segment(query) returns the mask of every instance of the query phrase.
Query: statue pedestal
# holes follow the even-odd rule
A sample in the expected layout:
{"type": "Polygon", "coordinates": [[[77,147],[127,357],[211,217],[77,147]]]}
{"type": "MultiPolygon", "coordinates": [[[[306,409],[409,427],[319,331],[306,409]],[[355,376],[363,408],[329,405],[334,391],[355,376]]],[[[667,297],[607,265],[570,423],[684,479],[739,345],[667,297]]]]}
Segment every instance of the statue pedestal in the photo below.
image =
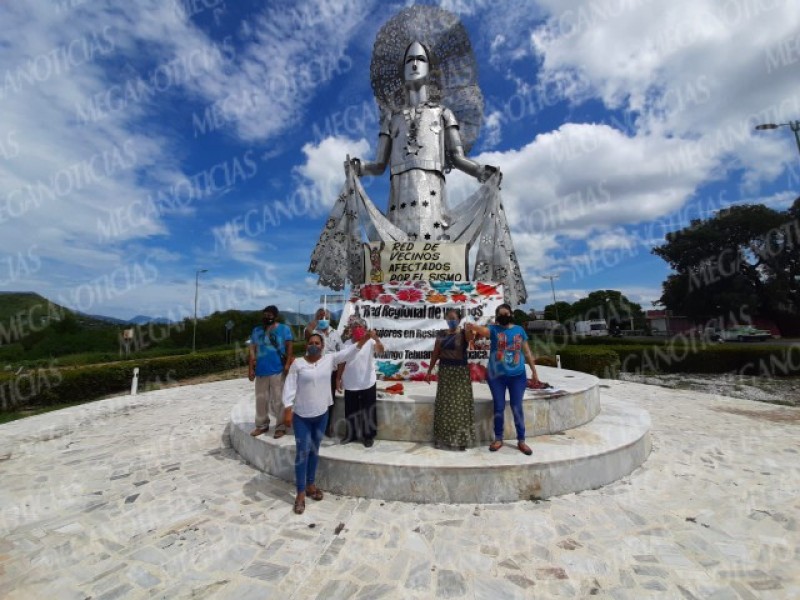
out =
{"type": "MultiPolygon", "coordinates": [[[[527,440],[533,451],[533,456],[525,456],[516,449],[513,431],[500,451],[489,453],[486,442],[462,452],[435,449],[432,444],[420,441],[386,440],[386,436],[431,438],[432,421],[422,422],[425,412],[431,408],[435,385],[416,382],[405,382],[406,398],[379,399],[378,440],[369,450],[358,443],[344,445],[327,438],[322,443],[317,482],[322,490],[343,495],[427,503],[490,503],[537,499],[600,487],[627,475],[644,462],[651,450],[649,413],[631,404],[603,394],[602,409],[599,405],[599,383],[596,378],[576,372],[539,367],[541,377],[554,385],[567,388],[568,395],[544,400],[526,400],[526,415],[531,427],[527,440]],[[382,420],[395,409],[405,410],[404,419],[420,418],[419,423],[403,422],[399,414],[390,422],[382,420]],[[561,426],[578,422],[584,409],[589,422],[560,431],[561,426]],[[537,427],[550,433],[536,435],[537,427]]],[[[289,482],[294,482],[295,439],[291,433],[276,441],[270,434],[254,438],[248,434],[254,426],[252,397],[235,404],[231,414],[230,438],[233,446],[244,459],[258,469],[289,482]]],[[[480,384],[473,384],[477,397],[481,397],[480,384]]]]}
{"type": "MultiPolygon", "coordinates": [[[[523,401],[527,437],[555,434],[587,424],[600,413],[600,404],[598,379],[592,375],[556,369],[548,373],[546,380],[558,391],[554,393],[527,391],[523,401]]],[[[405,394],[395,395],[379,392],[389,384],[378,383],[379,395],[377,404],[378,440],[384,440],[433,443],[434,404],[437,386],[436,382],[430,383],[404,382],[405,394]]],[[[493,422],[493,402],[487,383],[472,383],[474,402],[476,440],[487,443],[494,439],[493,422]]],[[[344,419],[344,401],[338,397],[334,409],[334,427],[339,437],[343,437],[347,428],[344,419]]],[[[505,413],[504,439],[516,440],[516,433],[510,408],[507,402],[505,413]]]]}

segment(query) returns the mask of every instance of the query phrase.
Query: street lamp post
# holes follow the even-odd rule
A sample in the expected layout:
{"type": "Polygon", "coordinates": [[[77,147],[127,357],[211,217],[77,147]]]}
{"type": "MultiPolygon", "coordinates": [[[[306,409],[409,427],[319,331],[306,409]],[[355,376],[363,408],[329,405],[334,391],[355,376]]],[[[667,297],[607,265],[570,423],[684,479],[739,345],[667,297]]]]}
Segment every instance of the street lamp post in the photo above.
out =
{"type": "Polygon", "coordinates": [[[195,289],[194,312],[193,334],[192,353],[195,353],[196,349],[196,337],[197,315],[198,294],[199,290],[199,274],[208,272],[208,269],[201,269],[196,271],[196,284],[195,289]]]}
{"type": "Polygon", "coordinates": [[[554,286],[554,280],[560,277],[557,275],[546,275],[542,277],[550,280],[552,293],[553,296],[554,308],[556,316],[556,322],[560,322],[558,313],[557,304],[554,286]]]}
{"type": "Polygon", "coordinates": [[[800,120],[797,120],[784,123],[767,123],[758,125],[754,128],[757,130],[773,130],[785,126],[789,127],[794,134],[799,152],[800,152],[800,120]]]}
{"type": "Polygon", "coordinates": [[[301,309],[301,305],[306,301],[303,299],[299,299],[298,302],[298,309],[297,313],[298,327],[299,334],[298,335],[298,339],[301,339],[303,336],[303,330],[301,322],[301,315],[300,317],[301,309]]]}

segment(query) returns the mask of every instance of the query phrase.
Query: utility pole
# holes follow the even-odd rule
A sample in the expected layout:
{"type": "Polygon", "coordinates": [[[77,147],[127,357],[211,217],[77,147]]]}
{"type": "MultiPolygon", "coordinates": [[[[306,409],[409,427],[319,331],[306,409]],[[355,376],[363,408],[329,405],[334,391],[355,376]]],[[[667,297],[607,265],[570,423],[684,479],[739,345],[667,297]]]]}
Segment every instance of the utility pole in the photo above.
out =
{"type": "Polygon", "coordinates": [[[555,274],[546,275],[542,277],[550,280],[552,293],[553,297],[554,308],[556,315],[556,321],[561,322],[558,313],[557,304],[554,285],[554,280],[559,278],[559,275],[555,274]]]}
{"type": "Polygon", "coordinates": [[[192,353],[195,353],[196,349],[196,337],[197,315],[198,294],[199,288],[199,274],[208,272],[208,269],[201,269],[196,271],[196,286],[195,290],[194,311],[193,339],[192,348],[192,353]]]}

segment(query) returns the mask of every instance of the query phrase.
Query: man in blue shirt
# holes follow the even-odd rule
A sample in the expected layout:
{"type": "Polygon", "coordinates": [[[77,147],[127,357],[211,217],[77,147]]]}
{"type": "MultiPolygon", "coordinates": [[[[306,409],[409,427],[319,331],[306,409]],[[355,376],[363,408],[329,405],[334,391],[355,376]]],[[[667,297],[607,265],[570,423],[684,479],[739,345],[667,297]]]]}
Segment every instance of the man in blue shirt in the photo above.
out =
{"type": "Polygon", "coordinates": [[[256,407],[255,428],[251,433],[252,437],[268,432],[270,423],[269,414],[274,415],[277,423],[274,435],[276,439],[286,434],[286,428],[281,419],[283,412],[282,395],[285,376],[293,360],[292,333],[288,326],[277,321],[279,312],[276,306],[270,305],[263,310],[263,324],[254,328],[250,336],[249,355],[249,379],[255,382],[256,407]]]}

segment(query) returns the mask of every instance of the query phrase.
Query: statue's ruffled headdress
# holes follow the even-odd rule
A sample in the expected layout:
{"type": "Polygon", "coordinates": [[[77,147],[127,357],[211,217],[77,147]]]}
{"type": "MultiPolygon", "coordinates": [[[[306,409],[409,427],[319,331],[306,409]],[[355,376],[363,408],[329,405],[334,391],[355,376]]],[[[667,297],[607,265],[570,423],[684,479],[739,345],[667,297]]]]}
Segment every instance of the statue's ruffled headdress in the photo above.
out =
{"type": "Polygon", "coordinates": [[[455,114],[460,126],[460,134],[465,153],[469,152],[479,134],[483,116],[483,97],[477,81],[477,65],[467,32],[457,16],[451,12],[432,6],[417,5],[402,10],[385,24],[377,34],[373,50],[370,74],[373,91],[382,111],[392,112],[405,104],[403,69],[404,52],[413,41],[421,42],[432,52],[432,58],[429,89],[431,100],[443,104],[455,114]]]}

